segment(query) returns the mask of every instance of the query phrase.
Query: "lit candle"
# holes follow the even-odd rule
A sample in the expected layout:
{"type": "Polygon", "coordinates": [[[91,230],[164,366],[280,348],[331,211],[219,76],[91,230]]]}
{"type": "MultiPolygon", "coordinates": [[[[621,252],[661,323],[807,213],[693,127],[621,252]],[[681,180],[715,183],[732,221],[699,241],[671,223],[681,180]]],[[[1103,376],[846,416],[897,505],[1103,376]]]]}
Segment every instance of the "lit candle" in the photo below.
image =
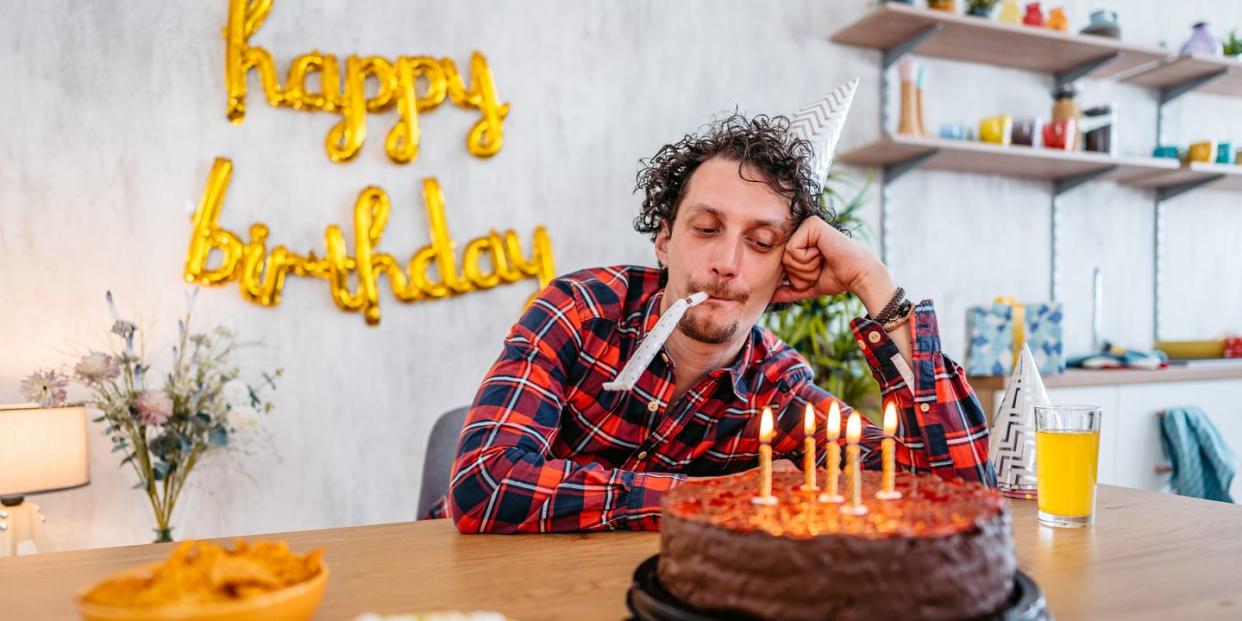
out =
{"type": "Polygon", "coordinates": [[[772,454],[771,441],[774,435],[774,424],[771,409],[765,406],[762,412],[760,427],[760,447],[759,451],[760,465],[760,494],[752,499],[755,505],[776,505],[776,499],[772,494],[772,454]]]}
{"type": "Polygon", "coordinates": [[[884,437],[881,444],[883,472],[882,479],[882,489],[875,494],[877,498],[883,500],[901,499],[902,494],[894,489],[895,479],[895,436],[897,424],[895,404],[890,400],[884,409],[883,424],[884,437]]]}
{"type": "Polygon", "coordinates": [[[804,464],[805,482],[801,489],[805,491],[815,491],[819,490],[816,480],[816,469],[815,426],[815,410],[809,402],[805,408],[804,425],[804,464]]]}
{"type": "Polygon", "coordinates": [[[843,504],[840,510],[844,513],[859,515],[867,513],[867,508],[861,503],[861,466],[860,462],[861,450],[859,443],[861,432],[861,420],[858,412],[854,410],[849,417],[846,432],[847,444],[847,463],[852,491],[850,504],[843,504]]]}
{"type": "Polygon", "coordinates": [[[844,497],[839,494],[839,483],[841,452],[838,441],[840,434],[840,407],[837,401],[833,400],[829,409],[826,432],[827,440],[827,461],[826,484],[827,491],[819,496],[819,502],[839,503],[844,501],[844,497]]]}

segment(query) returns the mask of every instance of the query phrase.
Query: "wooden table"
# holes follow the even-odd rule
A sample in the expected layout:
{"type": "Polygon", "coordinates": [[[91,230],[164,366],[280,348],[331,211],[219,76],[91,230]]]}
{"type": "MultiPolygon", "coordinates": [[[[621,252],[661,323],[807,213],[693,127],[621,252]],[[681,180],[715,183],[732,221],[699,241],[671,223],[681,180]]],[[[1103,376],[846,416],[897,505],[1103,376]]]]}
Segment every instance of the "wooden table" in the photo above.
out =
{"type": "MultiPolygon", "coordinates": [[[[459,536],[449,522],[442,520],[278,534],[298,551],[323,546],[332,573],[318,619],[347,620],[364,611],[397,612],[442,609],[494,609],[517,619],[625,619],[624,596],[635,566],[658,550],[658,533],[634,533],[498,536],[459,536]]],[[[1042,586],[1056,619],[1179,619],[1242,618],[1242,507],[1110,486],[1100,486],[1095,528],[1067,531],[1037,526],[1034,502],[1016,501],[1013,510],[1019,565],[1042,586]]],[[[76,615],[72,596],[79,588],[120,569],[162,558],[171,551],[170,543],[0,559],[0,615],[5,619],[72,619],[76,615]]]]}

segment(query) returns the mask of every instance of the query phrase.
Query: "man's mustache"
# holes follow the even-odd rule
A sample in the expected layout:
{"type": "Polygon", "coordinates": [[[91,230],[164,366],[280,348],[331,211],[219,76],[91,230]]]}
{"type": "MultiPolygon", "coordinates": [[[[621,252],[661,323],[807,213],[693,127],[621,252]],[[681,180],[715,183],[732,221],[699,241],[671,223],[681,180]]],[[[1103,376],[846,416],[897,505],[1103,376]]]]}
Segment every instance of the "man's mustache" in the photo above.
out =
{"type": "Polygon", "coordinates": [[[731,291],[722,283],[715,281],[707,283],[698,283],[690,281],[689,291],[694,292],[701,291],[707,293],[710,297],[740,302],[745,303],[749,298],[749,293],[742,291],[731,291]]]}

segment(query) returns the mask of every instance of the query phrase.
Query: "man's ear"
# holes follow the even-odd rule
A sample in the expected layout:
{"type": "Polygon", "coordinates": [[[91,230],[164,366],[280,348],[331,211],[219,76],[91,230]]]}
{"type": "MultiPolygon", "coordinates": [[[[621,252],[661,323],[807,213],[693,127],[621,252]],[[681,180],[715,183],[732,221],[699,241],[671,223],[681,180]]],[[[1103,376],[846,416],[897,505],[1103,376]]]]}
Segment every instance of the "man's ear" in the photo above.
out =
{"type": "Polygon", "coordinates": [[[660,230],[655,237],[654,244],[658,264],[663,267],[668,265],[668,244],[671,233],[667,222],[661,224],[660,230]]]}

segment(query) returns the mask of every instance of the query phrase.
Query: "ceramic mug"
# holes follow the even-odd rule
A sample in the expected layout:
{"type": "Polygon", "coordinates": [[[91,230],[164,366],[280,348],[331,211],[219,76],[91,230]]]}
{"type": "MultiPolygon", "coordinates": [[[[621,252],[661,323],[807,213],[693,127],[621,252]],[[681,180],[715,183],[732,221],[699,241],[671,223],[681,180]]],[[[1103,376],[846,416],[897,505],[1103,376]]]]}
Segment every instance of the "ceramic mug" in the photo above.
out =
{"type": "Polygon", "coordinates": [[[1215,162],[1221,164],[1228,164],[1232,163],[1233,150],[1230,142],[1220,142],[1217,146],[1216,157],[1215,162]]]}
{"type": "Polygon", "coordinates": [[[981,141],[994,144],[1009,145],[1011,141],[1013,121],[1012,115],[995,115],[982,119],[979,125],[979,137],[981,141]]]}
{"type": "Polygon", "coordinates": [[[1152,153],[1153,157],[1160,158],[1180,159],[1178,147],[1165,145],[1155,147],[1152,153]]]}
{"type": "Polygon", "coordinates": [[[1043,143],[1046,148],[1062,150],[1073,150],[1074,140],[1076,132],[1076,123],[1074,118],[1066,118],[1049,122],[1043,126],[1043,143]]]}
{"type": "Polygon", "coordinates": [[[1043,122],[1041,118],[1025,118],[1014,121],[1011,134],[1011,138],[1012,144],[1028,146],[1039,146],[1043,122]]]}
{"type": "Polygon", "coordinates": [[[1216,151],[1215,141],[1202,141],[1190,145],[1187,152],[1187,161],[1210,163],[1215,159],[1216,151]]]}
{"type": "Polygon", "coordinates": [[[969,129],[964,123],[945,123],[940,126],[939,133],[941,138],[956,140],[966,140],[970,139],[969,133],[969,129]]]}

